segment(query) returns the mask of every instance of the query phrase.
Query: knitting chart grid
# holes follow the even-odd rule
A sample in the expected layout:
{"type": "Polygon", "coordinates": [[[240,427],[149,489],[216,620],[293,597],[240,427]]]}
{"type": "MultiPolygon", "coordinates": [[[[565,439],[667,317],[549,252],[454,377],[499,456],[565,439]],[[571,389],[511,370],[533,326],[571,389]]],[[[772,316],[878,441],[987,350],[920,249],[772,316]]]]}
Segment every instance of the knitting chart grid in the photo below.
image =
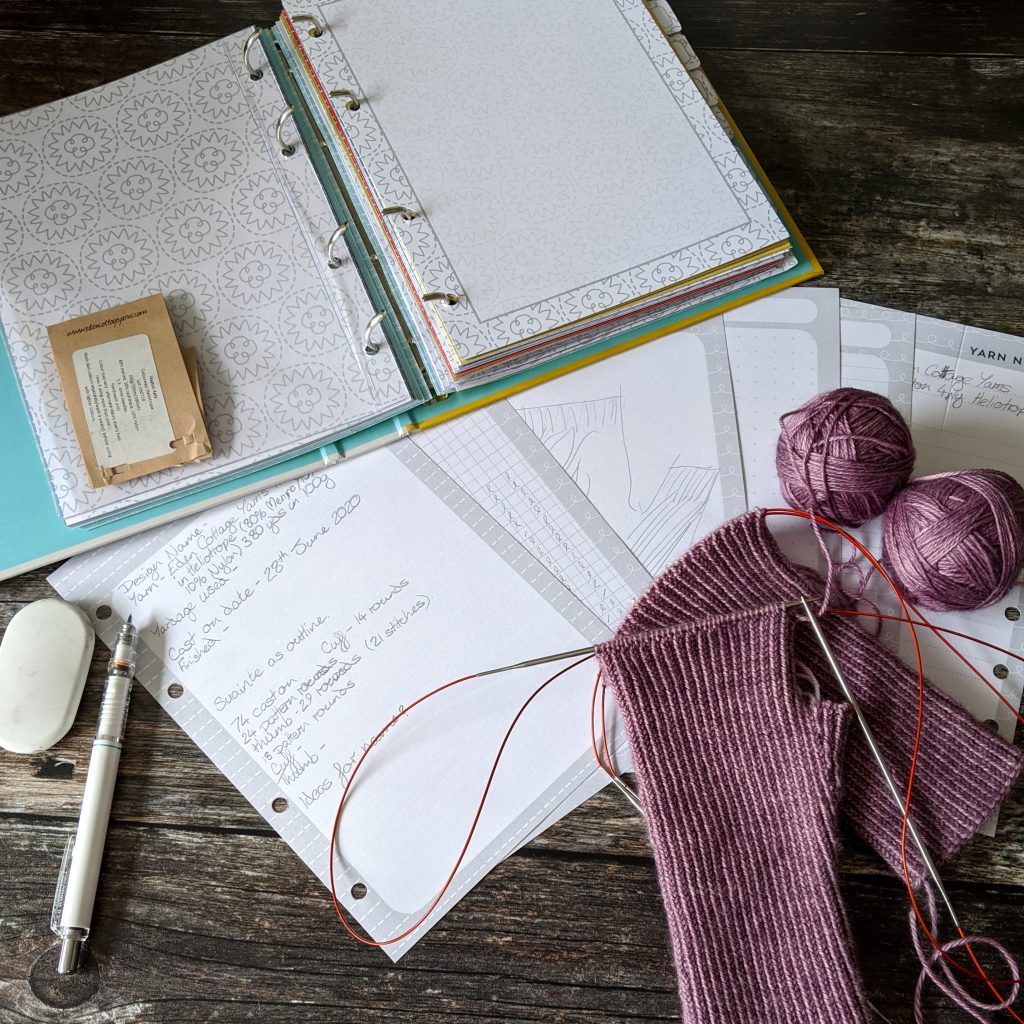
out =
{"type": "Polygon", "coordinates": [[[519,540],[549,571],[583,601],[610,630],[617,626],[652,577],[523,419],[508,403],[502,402],[490,408],[419,436],[414,442],[484,507],[492,518],[519,540]]]}

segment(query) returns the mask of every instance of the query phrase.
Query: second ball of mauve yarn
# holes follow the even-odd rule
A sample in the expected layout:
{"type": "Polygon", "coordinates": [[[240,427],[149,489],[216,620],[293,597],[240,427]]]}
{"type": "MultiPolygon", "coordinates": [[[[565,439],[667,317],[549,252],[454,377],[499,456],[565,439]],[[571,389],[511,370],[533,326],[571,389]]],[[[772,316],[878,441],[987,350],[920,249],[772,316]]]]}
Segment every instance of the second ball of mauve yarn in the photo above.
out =
{"type": "Polygon", "coordinates": [[[918,478],[899,493],[886,512],[883,531],[883,560],[897,585],[914,603],[931,610],[972,610],[992,604],[1005,596],[1024,564],[1024,488],[1006,473],[991,469],[968,469],[918,478]]]}
{"type": "Polygon", "coordinates": [[[880,514],[897,491],[908,481],[913,467],[915,453],[908,425],[886,397],[856,388],[841,388],[820,394],[781,418],[782,429],[776,449],[776,466],[783,494],[793,507],[815,513],[844,526],[858,526],[880,514]]]}

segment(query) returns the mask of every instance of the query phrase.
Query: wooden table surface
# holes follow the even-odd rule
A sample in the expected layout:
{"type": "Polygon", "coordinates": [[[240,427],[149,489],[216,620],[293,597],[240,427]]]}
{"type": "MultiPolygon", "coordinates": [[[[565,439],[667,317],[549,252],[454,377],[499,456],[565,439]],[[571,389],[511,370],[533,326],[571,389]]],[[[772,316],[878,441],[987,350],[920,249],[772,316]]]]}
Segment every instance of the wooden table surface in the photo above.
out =
{"type": "MultiPolygon", "coordinates": [[[[48,918],[61,852],[79,807],[105,658],[98,649],[77,724],[59,746],[39,757],[0,755],[0,1021],[126,1022],[236,1021],[461,1024],[479,1021],[612,1024],[680,1019],[666,929],[643,827],[613,791],[605,792],[501,865],[396,966],[341,934],[321,884],[141,689],[134,698],[86,970],[58,979],[48,918]]],[[[1023,334],[1024,5],[921,0],[789,0],[786,4],[718,0],[681,9],[685,30],[739,124],[828,271],[827,281],[851,297],[1023,334]]],[[[0,23],[0,114],[21,110],[137,71],[254,22],[268,25],[277,14],[274,1],[99,3],[7,1],[0,23]]],[[[916,966],[908,941],[906,902],[899,881],[851,839],[843,864],[844,886],[869,997],[893,1024],[908,1023],[916,966]]],[[[1003,813],[998,839],[978,839],[945,870],[952,893],[971,930],[1000,937],[1024,954],[1024,787],[1017,787],[1003,813]]],[[[27,602],[50,594],[44,569],[0,585],[0,627],[27,602]]],[[[929,1021],[963,1021],[963,1014],[931,998],[929,1021]]]]}

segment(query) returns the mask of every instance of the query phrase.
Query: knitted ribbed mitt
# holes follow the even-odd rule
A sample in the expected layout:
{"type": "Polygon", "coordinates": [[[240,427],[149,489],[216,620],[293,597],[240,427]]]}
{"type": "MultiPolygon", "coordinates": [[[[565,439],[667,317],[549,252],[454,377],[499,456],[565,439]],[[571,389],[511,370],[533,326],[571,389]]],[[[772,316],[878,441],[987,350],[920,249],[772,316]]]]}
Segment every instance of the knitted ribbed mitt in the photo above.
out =
{"type": "MultiPolygon", "coordinates": [[[[624,717],[671,933],[686,1024],[863,1022],[864,1004],[836,880],[834,812],[837,801],[854,828],[899,872],[899,813],[858,730],[843,743],[847,709],[813,635],[784,605],[801,595],[820,598],[825,583],[817,573],[788,561],[779,551],[760,511],[741,516],[711,534],[658,578],[598,655],[624,717]],[[800,694],[796,665],[809,669],[821,696],[810,704],[800,694]]],[[[914,819],[935,860],[947,858],[975,833],[1018,777],[1021,754],[928,685],[913,802],[914,819]]],[[[900,785],[910,761],[917,710],[917,676],[850,619],[826,615],[821,623],[900,785]]],[[[924,876],[920,858],[908,845],[908,860],[915,885],[924,876]]]]}
{"type": "Polygon", "coordinates": [[[853,956],[836,870],[840,767],[850,708],[827,700],[807,701],[792,674],[795,619],[779,604],[656,631],[622,635],[600,649],[601,666],[612,682],[626,724],[670,929],[685,1024],[793,1024],[799,1022],[862,1024],[867,1020],[864,998],[853,956]]]}
{"type": "MultiPolygon", "coordinates": [[[[825,586],[820,574],[786,560],[772,537],[763,510],[739,516],[708,536],[662,574],[635,605],[617,632],[617,638],[790,601],[801,595],[820,598],[825,586]]],[[[913,796],[913,817],[936,863],[947,859],[975,834],[1010,789],[1021,770],[1021,753],[935,688],[925,684],[923,725],[913,796]]],[[[821,622],[839,662],[868,719],[888,763],[902,788],[911,758],[918,697],[917,674],[849,617],[825,614],[821,622]]],[[[842,773],[843,791],[841,810],[852,826],[900,875],[900,816],[859,731],[855,729],[847,746],[842,773]]],[[[810,630],[804,625],[796,633],[795,656],[819,681],[823,697],[841,702],[841,694],[810,630]]],[[[908,843],[908,861],[915,886],[922,880],[923,867],[912,843],[908,843]]]]}

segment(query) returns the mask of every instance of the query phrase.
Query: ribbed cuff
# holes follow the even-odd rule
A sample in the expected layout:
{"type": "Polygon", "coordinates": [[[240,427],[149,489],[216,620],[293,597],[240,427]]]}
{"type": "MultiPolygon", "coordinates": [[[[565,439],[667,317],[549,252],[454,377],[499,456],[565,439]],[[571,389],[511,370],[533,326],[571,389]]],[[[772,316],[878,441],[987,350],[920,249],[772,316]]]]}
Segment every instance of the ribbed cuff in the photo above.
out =
{"type": "Polygon", "coordinates": [[[838,884],[836,818],[849,708],[827,699],[809,703],[796,686],[793,671],[793,620],[780,605],[646,633],[621,634],[597,652],[625,720],[669,926],[686,1024],[817,1022],[826,1006],[829,1020],[861,1024],[867,1013],[838,884]]]}

